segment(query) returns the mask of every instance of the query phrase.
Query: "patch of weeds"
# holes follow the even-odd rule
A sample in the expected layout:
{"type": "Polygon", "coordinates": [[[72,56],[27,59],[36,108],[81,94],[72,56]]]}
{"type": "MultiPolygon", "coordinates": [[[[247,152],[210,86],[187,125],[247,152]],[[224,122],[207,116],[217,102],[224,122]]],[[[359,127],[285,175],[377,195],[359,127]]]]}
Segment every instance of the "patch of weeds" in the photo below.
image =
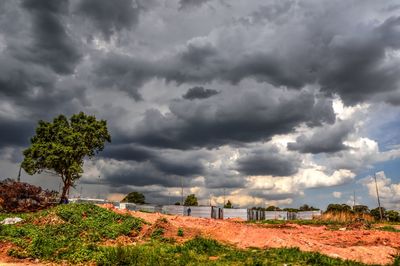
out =
{"type": "Polygon", "coordinates": [[[155,228],[155,229],[151,234],[151,238],[154,239],[161,239],[163,237],[164,233],[165,232],[163,228],[155,228]]]}
{"type": "Polygon", "coordinates": [[[184,232],[182,228],[178,228],[177,235],[177,236],[182,237],[184,236],[184,232]]]}
{"type": "Polygon", "coordinates": [[[162,217],[157,220],[158,221],[164,223],[168,223],[168,220],[164,217],[162,217]]]}
{"type": "Polygon", "coordinates": [[[382,227],[378,227],[377,229],[382,231],[395,232],[400,232],[400,230],[395,228],[392,226],[384,226],[382,227]]]}

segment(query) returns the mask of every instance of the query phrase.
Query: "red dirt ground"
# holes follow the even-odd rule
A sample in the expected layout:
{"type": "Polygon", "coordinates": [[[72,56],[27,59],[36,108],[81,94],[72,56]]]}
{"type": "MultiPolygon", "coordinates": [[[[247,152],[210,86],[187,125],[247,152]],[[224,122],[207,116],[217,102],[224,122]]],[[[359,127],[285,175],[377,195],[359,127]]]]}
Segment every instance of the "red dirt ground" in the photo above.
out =
{"type": "MultiPolygon", "coordinates": [[[[209,237],[227,244],[231,244],[239,248],[257,247],[262,248],[297,247],[304,251],[315,251],[333,257],[353,260],[369,264],[388,264],[393,262],[393,257],[399,254],[400,246],[400,233],[371,230],[356,229],[341,231],[327,229],[326,226],[309,226],[293,224],[279,225],[271,225],[249,224],[237,221],[227,220],[220,220],[182,216],[165,215],[157,213],[147,213],[131,211],[123,211],[114,209],[114,211],[121,212],[127,212],[132,215],[143,219],[152,224],[160,221],[159,219],[164,217],[169,222],[165,237],[174,237],[180,242],[198,235],[209,237]],[[182,228],[185,235],[183,238],[179,238],[176,233],[178,228],[182,228]]],[[[151,230],[151,226],[147,226],[144,231],[151,230]]]]}

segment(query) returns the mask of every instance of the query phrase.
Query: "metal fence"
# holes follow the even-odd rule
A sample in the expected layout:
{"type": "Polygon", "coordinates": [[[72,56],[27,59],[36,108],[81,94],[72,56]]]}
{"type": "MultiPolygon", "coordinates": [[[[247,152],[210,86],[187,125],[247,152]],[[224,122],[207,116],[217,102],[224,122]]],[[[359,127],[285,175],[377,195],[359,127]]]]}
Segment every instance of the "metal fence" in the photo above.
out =
{"type": "Polygon", "coordinates": [[[320,211],[305,211],[297,212],[296,215],[296,219],[301,220],[312,220],[314,218],[322,215],[322,211],[318,210],[320,211]]]}
{"type": "Polygon", "coordinates": [[[224,208],[223,211],[223,218],[226,219],[233,218],[237,218],[245,220],[248,220],[248,210],[246,209],[238,209],[224,208]]]}
{"type": "Polygon", "coordinates": [[[75,202],[79,203],[86,202],[96,204],[112,204],[117,208],[131,210],[131,211],[156,212],[173,215],[181,215],[185,216],[189,215],[188,209],[190,209],[190,216],[197,217],[219,219],[239,218],[246,221],[259,220],[311,220],[316,217],[322,215],[322,211],[302,211],[298,212],[276,211],[266,211],[250,209],[236,209],[222,208],[214,206],[191,206],[169,205],[163,205],[141,204],[119,202],[100,199],[91,199],[83,198],[81,199],[70,199],[70,202],[75,202]]]}
{"type": "Polygon", "coordinates": [[[178,215],[184,215],[184,206],[176,205],[163,205],[162,208],[161,212],[165,214],[178,215]]]}
{"type": "Polygon", "coordinates": [[[264,211],[265,215],[264,219],[267,220],[288,220],[288,212],[286,211],[264,211]]]}

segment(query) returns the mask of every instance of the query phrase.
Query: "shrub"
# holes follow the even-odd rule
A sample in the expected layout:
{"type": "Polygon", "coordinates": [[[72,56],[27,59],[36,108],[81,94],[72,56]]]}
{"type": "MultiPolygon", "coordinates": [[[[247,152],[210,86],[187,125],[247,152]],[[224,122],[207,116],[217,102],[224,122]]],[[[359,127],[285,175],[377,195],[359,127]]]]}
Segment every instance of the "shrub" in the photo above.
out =
{"type": "Polygon", "coordinates": [[[182,237],[184,236],[184,232],[182,228],[178,228],[177,235],[177,236],[182,237]]]}

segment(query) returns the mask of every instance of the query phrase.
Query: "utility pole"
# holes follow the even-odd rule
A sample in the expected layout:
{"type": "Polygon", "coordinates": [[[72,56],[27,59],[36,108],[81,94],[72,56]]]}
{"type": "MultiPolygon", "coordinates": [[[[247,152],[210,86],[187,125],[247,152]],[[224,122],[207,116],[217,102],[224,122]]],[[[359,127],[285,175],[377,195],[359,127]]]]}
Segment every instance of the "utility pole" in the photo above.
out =
{"type": "Polygon", "coordinates": [[[354,209],[356,204],[356,200],[355,196],[356,196],[355,194],[355,190],[353,190],[353,211],[354,209]]]}
{"type": "Polygon", "coordinates": [[[377,182],[376,173],[374,173],[374,177],[375,181],[376,191],[378,203],[379,211],[380,215],[380,219],[381,221],[383,220],[383,216],[381,207],[379,194],[377,182]]]}
{"type": "Polygon", "coordinates": [[[182,207],[184,204],[184,200],[183,185],[183,177],[181,177],[181,203],[182,207]]]}
{"type": "Polygon", "coordinates": [[[225,200],[226,190],[224,187],[223,192],[223,208],[225,208],[225,200]]]}
{"type": "Polygon", "coordinates": [[[22,166],[20,163],[20,166],[17,180],[18,184],[21,180],[21,170],[22,166]]]}

